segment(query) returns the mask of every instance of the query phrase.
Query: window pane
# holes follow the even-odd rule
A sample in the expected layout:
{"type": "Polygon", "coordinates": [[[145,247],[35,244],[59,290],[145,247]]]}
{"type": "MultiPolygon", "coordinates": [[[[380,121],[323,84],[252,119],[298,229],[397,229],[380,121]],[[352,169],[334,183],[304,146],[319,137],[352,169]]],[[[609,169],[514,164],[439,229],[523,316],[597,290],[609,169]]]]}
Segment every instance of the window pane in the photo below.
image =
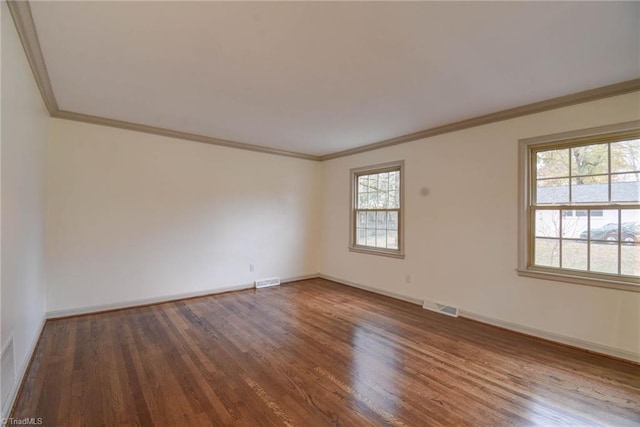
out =
{"type": "Polygon", "coordinates": [[[568,238],[582,238],[586,239],[587,235],[588,220],[587,219],[588,211],[584,210],[579,210],[575,211],[571,210],[564,210],[562,217],[562,227],[563,237],[568,238]],[[581,236],[583,232],[585,236],[581,236]]]}
{"type": "Polygon", "coordinates": [[[618,272],[618,245],[613,243],[605,242],[592,242],[590,245],[590,271],[617,274],[618,272]]]}
{"type": "Polygon", "coordinates": [[[621,274],[635,276],[640,276],[640,245],[636,243],[635,245],[629,244],[624,244],[621,248],[621,274]]]}
{"type": "Polygon", "coordinates": [[[636,201],[640,201],[640,173],[627,173],[610,176],[612,180],[611,186],[612,196],[612,201],[626,201],[631,202],[636,201]]]}
{"type": "Polygon", "coordinates": [[[377,174],[373,174],[375,175],[369,175],[369,191],[372,192],[376,192],[378,189],[378,178],[377,174]]]}
{"type": "Polygon", "coordinates": [[[381,209],[385,209],[388,208],[389,202],[389,196],[387,192],[379,192],[378,195],[377,204],[377,208],[381,209]]]}
{"type": "Polygon", "coordinates": [[[560,226],[559,219],[560,210],[537,210],[536,213],[535,233],[536,237],[559,237],[559,230],[560,226]]]}
{"type": "Polygon", "coordinates": [[[591,202],[608,202],[608,176],[589,176],[587,177],[572,178],[572,202],[580,203],[591,202]]]}
{"type": "Polygon", "coordinates": [[[366,227],[367,219],[367,213],[365,212],[357,212],[357,223],[356,227],[360,228],[364,228],[366,227]]]}
{"type": "Polygon", "coordinates": [[[374,229],[376,228],[376,218],[377,220],[376,212],[367,212],[367,228],[374,229]]]}
{"type": "Polygon", "coordinates": [[[376,230],[374,229],[367,229],[366,232],[366,246],[370,246],[375,247],[376,243],[376,230]]]}
{"type": "Polygon", "coordinates": [[[400,208],[399,197],[399,191],[391,191],[393,192],[389,192],[389,201],[388,208],[394,209],[398,209],[400,208]]]}
{"type": "Polygon", "coordinates": [[[369,195],[368,203],[369,209],[375,209],[379,207],[378,204],[378,193],[376,192],[370,192],[369,195]]]}
{"type": "Polygon", "coordinates": [[[389,230],[385,233],[387,233],[387,247],[390,249],[398,249],[398,234],[397,230],[389,230]]]}
{"type": "Polygon", "coordinates": [[[399,171],[389,172],[389,190],[392,191],[398,191],[400,187],[400,175],[399,171]]]}
{"type": "Polygon", "coordinates": [[[590,175],[608,173],[608,144],[595,144],[593,145],[589,145],[571,148],[571,155],[572,175],[576,176],[581,175],[590,175]]]}
{"type": "Polygon", "coordinates": [[[358,204],[357,208],[360,209],[366,209],[369,207],[368,204],[368,193],[360,193],[358,196],[358,204]]]}
{"type": "Polygon", "coordinates": [[[381,200],[380,196],[382,193],[377,192],[375,193],[370,193],[369,203],[370,207],[376,209],[381,207],[381,200]]]}
{"type": "Polygon", "coordinates": [[[587,270],[587,242],[583,240],[562,240],[562,267],[565,268],[579,270],[587,270]]]}
{"type": "Polygon", "coordinates": [[[368,177],[366,176],[359,176],[358,179],[358,193],[361,193],[368,192],[368,177]]]}
{"type": "Polygon", "coordinates": [[[387,212],[387,228],[390,230],[397,230],[398,228],[398,212],[387,212]]]}
{"type": "Polygon", "coordinates": [[[618,239],[618,209],[606,209],[602,218],[591,218],[591,227],[590,236],[591,240],[605,241],[616,242],[618,239]]]}
{"type": "Polygon", "coordinates": [[[536,170],[536,174],[537,178],[548,178],[569,177],[569,149],[561,149],[559,150],[554,150],[539,152],[537,153],[536,170]]]}
{"type": "Polygon", "coordinates": [[[537,204],[548,204],[569,203],[569,179],[548,179],[546,180],[538,180],[537,183],[536,198],[537,204]]]}
{"type": "Polygon", "coordinates": [[[389,188],[389,173],[387,172],[379,174],[379,187],[380,191],[387,192],[389,188]]]}
{"type": "MultiPolygon", "coordinates": [[[[604,227],[615,227],[618,222],[618,209],[609,209],[607,210],[589,210],[587,211],[590,217],[590,221],[589,223],[591,231],[600,229],[604,227]]],[[[584,239],[590,238],[593,236],[588,236],[587,230],[586,219],[585,221],[585,226],[579,237],[579,238],[584,239]]],[[[598,235],[598,232],[595,233],[598,235]]]]}
{"type": "Polygon", "coordinates": [[[611,164],[612,172],[623,172],[640,171],[640,139],[624,141],[611,143],[611,164]]]}
{"type": "Polygon", "coordinates": [[[535,238],[535,259],[534,261],[535,265],[542,266],[559,267],[559,239],[553,239],[535,238]]]}
{"type": "Polygon", "coordinates": [[[622,225],[621,226],[621,239],[624,244],[628,246],[633,244],[640,245],[640,209],[626,209],[621,212],[622,225]]]}
{"type": "Polygon", "coordinates": [[[386,230],[377,230],[376,233],[376,247],[382,248],[386,248],[387,247],[386,240],[386,230]]]}
{"type": "Polygon", "coordinates": [[[356,244],[359,245],[366,245],[366,229],[362,228],[358,228],[357,230],[356,228],[356,244]]]}
{"type": "Polygon", "coordinates": [[[383,212],[377,212],[377,223],[376,228],[380,230],[386,230],[387,226],[386,219],[386,212],[382,211],[383,212]]]}

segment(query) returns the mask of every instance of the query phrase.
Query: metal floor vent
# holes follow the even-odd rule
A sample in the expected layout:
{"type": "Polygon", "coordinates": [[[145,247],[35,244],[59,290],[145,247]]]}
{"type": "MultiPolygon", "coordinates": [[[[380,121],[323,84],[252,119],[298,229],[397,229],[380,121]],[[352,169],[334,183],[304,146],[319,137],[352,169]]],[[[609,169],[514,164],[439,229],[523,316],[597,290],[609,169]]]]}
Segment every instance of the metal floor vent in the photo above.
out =
{"type": "Polygon", "coordinates": [[[280,279],[278,278],[271,278],[267,279],[263,279],[257,280],[255,282],[255,288],[261,288],[275,286],[280,285],[280,279]]]}
{"type": "Polygon", "coordinates": [[[458,317],[459,311],[457,307],[450,306],[434,302],[426,300],[424,300],[423,304],[423,308],[426,309],[443,314],[454,317],[458,317]]]}
{"type": "Polygon", "coordinates": [[[0,358],[2,384],[1,385],[1,398],[2,408],[4,408],[6,401],[14,385],[16,379],[13,337],[11,337],[3,349],[0,358]]]}

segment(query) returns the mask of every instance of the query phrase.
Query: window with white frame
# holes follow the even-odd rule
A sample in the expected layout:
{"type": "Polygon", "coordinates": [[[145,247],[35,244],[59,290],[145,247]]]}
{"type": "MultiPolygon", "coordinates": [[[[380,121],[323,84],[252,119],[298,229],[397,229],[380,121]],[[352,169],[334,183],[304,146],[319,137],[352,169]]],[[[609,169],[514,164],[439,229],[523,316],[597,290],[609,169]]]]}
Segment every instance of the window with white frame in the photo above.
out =
{"type": "Polygon", "coordinates": [[[399,257],[404,257],[403,248],[403,209],[403,171],[404,163],[400,161],[351,170],[352,204],[350,233],[351,231],[350,247],[352,251],[399,257]]]}
{"type": "Polygon", "coordinates": [[[520,152],[523,178],[520,226],[521,246],[519,274],[550,279],[640,291],[640,201],[640,130],[635,123],[521,141],[520,152]]]}

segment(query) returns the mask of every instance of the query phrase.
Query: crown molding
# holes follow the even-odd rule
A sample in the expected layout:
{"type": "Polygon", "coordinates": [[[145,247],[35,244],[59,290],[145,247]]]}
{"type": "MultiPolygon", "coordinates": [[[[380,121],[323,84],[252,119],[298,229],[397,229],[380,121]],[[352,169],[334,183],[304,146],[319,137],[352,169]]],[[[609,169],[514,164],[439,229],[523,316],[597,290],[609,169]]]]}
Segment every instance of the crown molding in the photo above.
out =
{"type": "Polygon", "coordinates": [[[22,0],[7,0],[7,4],[38,87],[46,107],[51,117],[88,123],[181,139],[214,145],[297,158],[316,161],[320,160],[319,156],[301,153],[227,140],[136,123],[129,122],[75,112],[60,110],[52,88],[33,19],[29,2],[22,0]]]}
{"type": "Polygon", "coordinates": [[[216,138],[184,132],[141,124],[79,113],[61,110],[57,110],[50,116],[57,118],[123,129],[157,135],[220,146],[252,151],[257,152],[278,155],[315,161],[319,161],[321,157],[312,155],[294,152],[267,147],[216,138]]]}
{"type": "Polygon", "coordinates": [[[640,78],[618,83],[550,99],[471,118],[385,140],[355,148],[326,155],[320,157],[321,161],[328,160],[392,146],[469,128],[551,110],[632,92],[640,91],[640,78]]]}
{"type": "Polygon", "coordinates": [[[28,0],[6,0],[29,63],[46,107],[52,117],[124,129],[214,145],[316,161],[323,161],[352,155],[414,141],[443,134],[550,110],[637,91],[640,91],[640,78],[635,79],[512,108],[435,127],[362,146],[321,156],[312,155],[195,134],[185,132],[63,110],[59,108],[51,85],[28,0]]]}
{"type": "Polygon", "coordinates": [[[15,25],[24,50],[45,105],[50,115],[58,110],[58,105],[50,82],[49,77],[31,12],[30,6],[28,1],[8,0],[6,2],[15,25]]]}

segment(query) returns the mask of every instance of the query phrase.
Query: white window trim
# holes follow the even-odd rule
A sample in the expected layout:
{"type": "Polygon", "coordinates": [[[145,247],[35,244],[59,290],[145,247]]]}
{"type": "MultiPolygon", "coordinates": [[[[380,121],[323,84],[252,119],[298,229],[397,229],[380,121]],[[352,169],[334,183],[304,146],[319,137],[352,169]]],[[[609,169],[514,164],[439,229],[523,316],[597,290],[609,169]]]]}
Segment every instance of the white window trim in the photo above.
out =
{"type": "Polygon", "coordinates": [[[580,130],[519,140],[519,201],[518,220],[519,224],[518,243],[518,264],[517,273],[521,276],[592,286],[609,288],[636,292],[640,292],[640,280],[617,277],[606,278],[601,275],[595,277],[593,273],[570,272],[556,269],[549,269],[542,267],[530,265],[529,261],[531,256],[530,239],[529,203],[531,195],[531,173],[530,148],[540,144],[556,142],[560,143],[572,139],[588,138],[601,136],[605,137],[609,134],[640,130],[640,120],[580,130]]]}
{"type": "Polygon", "coordinates": [[[350,169],[350,180],[351,192],[350,190],[349,213],[349,251],[359,253],[377,255],[403,259],[405,258],[404,247],[404,228],[405,224],[404,217],[404,177],[405,173],[404,160],[397,161],[350,169]],[[397,251],[393,249],[375,248],[356,244],[355,217],[356,205],[357,184],[356,180],[358,175],[365,173],[377,173],[391,168],[400,170],[400,197],[398,221],[398,238],[399,242],[397,251]]]}

